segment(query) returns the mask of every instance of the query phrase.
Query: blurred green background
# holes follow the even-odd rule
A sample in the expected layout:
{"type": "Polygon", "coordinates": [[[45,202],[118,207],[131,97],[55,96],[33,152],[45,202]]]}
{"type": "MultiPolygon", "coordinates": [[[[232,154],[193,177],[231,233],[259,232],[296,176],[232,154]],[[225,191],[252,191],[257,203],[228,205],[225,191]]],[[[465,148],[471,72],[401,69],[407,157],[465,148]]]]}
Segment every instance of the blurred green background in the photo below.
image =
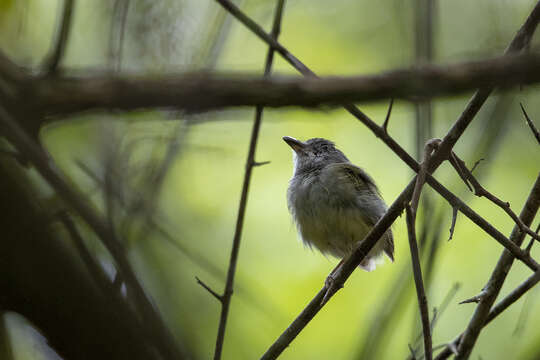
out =
{"type": "MultiPolygon", "coordinates": [[[[196,275],[218,291],[223,289],[234,229],[254,109],[244,108],[203,114],[186,114],[160,110],[132,113],[90,113],[67,119],[52,119],[40,135],[44,145],[71,180],[105,212],[103,190],[89,175],[104,179],[113,164],[112,177],[128,203],[153,192],[145,179],[167,155],[172,141],[178,144],[160,190],[153,198],[156,206],[150,217],[169,238],[154,231],[141,231],[146,214],[134,214],[117,204],[113,218],[129,245],[131,261],[176,337],[198,360],[212,357],[220,310],[219,303],[195,282],[196,275]]],[[[284,134],[298,138],[324,137],[333,140],[352,162],[366,169],[376,180],[387,203],[391,203],[412,178],[412,171],[365,127],[342,109],[317,111],[291,108],[265,110],[256,159],[272,163],[254,169],[223,359],[257,359],[314,296],[337,261],[303,248],[287,210],[285,193],[292,171],[291,150],[281,139],[284,134]]],[[[405,359],[419,332],[418,309],[412,279],[404,219],[399,217],[395,225],[396,262],[379,267],[372,273],[356,271],[345,285],[282,355],[281,359],[405,359]]],[[[288,0],[286,5],[280,41],[319,75],[369,74],[414,64],[414,21],[416,2],[411,0],[357,1],[288,0]]],[[[267,47],[242,25],[230,19],[216,2],[207,0],[131,0],[127,18],[120,71],[147,75],[206,69],[261,74],[267,47]]],[[[492,96],[454,149],[470,166],[478,159],[485,158],[475,172],[485,187],[520,211],[539,170],[539,149],[520,112],[520,101],[534,120],[540,118],[539,92],[534,87],[492,96]]],[[[461,286],[439,318],[433,333],[434,345],[447,342],[464,329],[475,307],[456,303],[477,294],[485,284],[503,248],[462,215],[458,216],[454,239],[447,243],[451,207],[430,190],[425,190],[433,205],[426,215],[427,243],[438,246],[428,289],[429,307],[438,307],[457,282],[461,286]]],[[[534,1],[518,0],[437,1],[434,22],[434,62],[446,63],[501,54],[531,10],[534,1]]],[[[0,47],[18,64],[38,67],[51,46],[63,1],[43,0],[0,0],[0,47]]],[[[535,288],[482,332],[472,359],[540,359],[540,309],[535,288]]],[[[63,66],[77,74],[110,68],[119,54],[110,54],[111,31],[119,30],[113,15],[113,0],[78,0],[76,4],[73,27],[63,66]]],[[[510,217],[487,200],[474,197],[446,163],[436,173],[436,177],[506,235],[514,227],[510,217]]],[[[55,357],[27,322],[12,313],[6,317],[16,359],[46,359],[55,357]]],[[[411,103],[395,102],[388,131],[411,155],[416,153],[415,108],[411,103]]],[[[433,136],[442,138],[467,104],[470,94],[433,101],[433,136]]],[[[247,0],[236,3],[269,31],[275,1],[247,0]]],[[[503,296],[531,274],[522,264],[515,264],[502,291],[503,296]]],[[[380,124],[385,118],[388,103],[358,104],[365,113],[380,124]]],[[[54,195],[33,172],[29,173],[44,201],[54,201],[54,195]]],[[[84,234],[93,250],[108,264],[109,260],[90,233],[84,234]]],[[[297,74],[277,56],[274,71],[281,74],[297,74]]]]}

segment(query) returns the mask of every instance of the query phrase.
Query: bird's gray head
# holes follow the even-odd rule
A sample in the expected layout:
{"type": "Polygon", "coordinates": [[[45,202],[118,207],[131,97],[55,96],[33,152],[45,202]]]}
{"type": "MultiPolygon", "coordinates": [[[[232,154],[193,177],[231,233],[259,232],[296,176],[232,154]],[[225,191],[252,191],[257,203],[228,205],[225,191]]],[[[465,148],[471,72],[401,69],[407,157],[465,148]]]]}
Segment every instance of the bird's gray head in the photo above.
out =
{"type": "Polygon", "coordinates": [[[293,150],[295,171],[295,174],[307,172],[323,168],[325,166],[332,163],[340,163],[349,162],[346,156],[339,150],[335,146],[333,142],[322,138],[313,138],[303,142],[288,136],[283,137],[283,139],[293,150]]]}

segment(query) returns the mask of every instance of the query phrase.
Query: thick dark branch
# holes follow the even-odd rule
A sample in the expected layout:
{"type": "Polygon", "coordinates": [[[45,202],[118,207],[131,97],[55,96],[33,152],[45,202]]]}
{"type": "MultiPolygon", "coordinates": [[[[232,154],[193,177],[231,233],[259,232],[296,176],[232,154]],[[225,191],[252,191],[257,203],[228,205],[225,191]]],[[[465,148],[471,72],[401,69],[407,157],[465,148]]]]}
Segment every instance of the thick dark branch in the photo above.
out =
{"type": "MultiPolygon", "coordinates": [[[[455,360],[460,360],[467,359],[470,355],[478,337],[489,315],[490,309],[499,293],[510,269],[513,263],[514,257],[508,251],[503,252],[488,282],[484,288],[484,294],[479,298],[479,303],[458,347],[458,354],[455,360]]],[[[534,218],[540,206],[540,174],[539,174],[520,215],[520,218],[528,227],[534,218]]],[[[510,240],[520,247],[525,235],[517,224],[513,229],[510,240]]]]}
{"type": "Polygon", "coordinates": [[[432,341],[427,298],[425,293],[420,262],[416,237],[414,213],[411,206],[406,206],[406,217],[410,250],[411,254],[412,264],[417,296],[422,323],[424,337],[424,353],[427,360],[432,360],[432,341]]]}
{"type": "Polygon", "coordinates": [[[410,69],[400,69],[376,75],[351,77],[301,78],[287,76],[267,78],[244,75],[198,73],[145,77],[132,75],[123,77],[105,76],[46,78],[31,78],[25,90],[34,107],[45,114],[62,115],[88,110],[111,109],[130,110],[155,107],[177,108],[193,111],[204,111],[227,107],[260,105],[270,107],[301,106],[307,107],[328,106],[341,106],[346,103],[380,100],[390,98],[416,100],[459,93],[483,86],[497,86],[505,88],[517,85],[540,82],[540,54],[527,54],[444,66],[428,65],[410,69]]]}
{"type": "MultiPolygon", "coordinates": [[[[256,106],[255,117],[251,135],[245,171],[237,217],[226,282],[224,293],[220,296],[222,307],[214,355],[214,360],[221,359],[227,321],[231,299],[233,292],[235,274],[245,215],[252,172],[256,164],[255,155],[262,118],[263,110],[263,106],[256,106]]],[[[271,36],[275,39],[279,36],[285,0],[277,0],[271,36]]],[[[264,76],[268,77],[271,72],[274,56],[274,51],[272,47],[269,47],[265,63],[264,72],[264,76]]]]}
{"type": "Polygon", "coordinates": [[[71,28],[72,17],[74,4],[74,0],[64,0],[64,5],[61,17],[60,26],[56,36],[56,40],[55,45],[52,52],[50,56],[46,62],[45,69],[49,74],[56,72],[59,64],[64,54],[71,28]]]}

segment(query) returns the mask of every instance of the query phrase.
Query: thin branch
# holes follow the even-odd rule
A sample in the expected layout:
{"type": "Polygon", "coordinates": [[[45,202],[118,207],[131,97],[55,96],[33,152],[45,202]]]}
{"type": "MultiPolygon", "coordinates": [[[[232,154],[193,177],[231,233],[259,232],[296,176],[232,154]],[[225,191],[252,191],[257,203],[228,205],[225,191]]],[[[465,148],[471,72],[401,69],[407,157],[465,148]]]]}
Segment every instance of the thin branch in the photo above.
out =
{"type": "Polygon", "coordinates": [[[470,171],[472,174],[474,171],[480,163],[482,161],[486,159],[482,158],[478,160],[474,163],[474,164],[470,171]]]}
{"type": "Polygon", "coordinates": [[[205,283],[198,277],[196,276],[197,283],[200,285],[212,295],[219,301],[222,303],[223,303],[223,297],[213,290],[205,283]]]}
{"type": "MultiPolygon", "coordinates": [[[[214,355],[214,360],[220,360],[222,353],[226,327],[231,299],[233,293],[234,281],[242,233],[252,171],[256,163],[255,159],[255,155],[260,128],[262,120],[263,110],[263,106],[256,106],[255,116],[246,163],[246,167],[244,177],[239,205],[235,230],[224,292],[220,297],[222,306],[214,355]]],[[[273,39],[277,39],[281,30],[281,24],[285,0],[278,0],[276,5],[272,30],[271,35],[273,39]]],[[[274,49],[269,47],[266,58],[264,70],[264,77],[268,77],[271,73],[274,56],[274,49]]]]}
{"type": "Polygon", "coordinates": [[[450,233],[448,241],[449,241],[453,238],[456,222],[457,221],[458,209],[456,206],[453,206],[452,209],[452,219],[450,228],[449,233],[450,233]]]}
{"type": "Polygon", "coordinates": [[[525,117],[526,121],[534,135],[538,143],[540,144],[540,133],[532,121],[529,117],[522,104],[521,102],[520,105],[520,106],[523,113],[525,117]]]}
{"type": "Polygon", "coordinates": [[[411,254],[412,264],[417,296],[421,317],[424,336],[424,353],[427,360],[432,360],[432,344],[428,305],[427,299],[424,288],[416,238],[414,214],[411,206],[406,206],[406,215],[409,243],[411,254]]]}
{"type": "Polygon", "coordinates": [[[437,149],[441,142],[441,139],[432,139],[427,141],[424,148],[424,157],[422,162],[420,165],[420,170],[417,177],[415,186],[412,197],[411,204],[411,208],[413,213],[415,219],[418,206],[422,188],[426,180],[426,177],[429,166],[429,162],[433,153],[437,149]]]}
{"type": "Polygon", "coordinates": [[[106,221],[91,207],[89,203],[76,192],[63,177],[37,144],[22,130],[18,124],[4,108],[0,106],[0,122],[3,126],[5,135],[9,141],[31,161],[42,176],[57,192],[60,197],[77,212],[99,237],[114,259],[119,270],[134,296],[134,302],[143,319],[146,326],[145,330],[166,359],[180,359],[181,355],[172,337],[160,316],[148,298],[142,286],[138,280],[126,256],[121,242],[109,228],[106,221]]]}
{"type": "MultiPolygon", "coordinates": [[[[501,300],[494,306],[492,308],[483,326],[484,327],[486,326],[503,312],[511,305],[517,301],[540,281],[540,271],[537,271],[521,284],[501,300]]],[[[462,333],[449,343],[448,343],[446,347],[434,360],[445,360],[453,354],[457,354],[451,349],[456,349],[460,342],[463,335],[462,333]]]]}
{"type": "MultiPolygon", "coordinates": [[[[507,251],[504,250],[488,282],[484,288],[485,292],[481,298],[473,316],[466,329],[458,349],[458,354],[455,360],[462,360],[468,358],[487,319],[492,305],[497,297],[509,271],[513,263],[514,257],[507,251]]],[[[540,172],[520,215],[521,220],[525,224],[530,225],[536,214],[540,205],[540,172]]],[[[516,224],[509,239],[520,247],[526,233],[520,232],[520,227],[516,224]]]]}
{"type": "Polygon", "coordinates": [[[388,125],[389,121],[393,106],[394,101],[393,97],[390,101],[386,116],[383,124],[382,127],[386,134],[387,132],[388,134],[388,125]]]}
{"type": "Polygon", "coordinates": [[[464,164],[465,163],[461,164],[458,159],[457,155],[452,151],[450,154],[449,161],[456,171],[465,184],[469,190],[470,191],[472,192],[473,190],[468,180],[468,176],[466,173],[468,170],[464,164]],[[462,168],[465,167],[465,169],[462,168]]]}
{"type": "Polygon", "coordinates": [[[109,41],[109,65],[117,72],[119,73],[122,63],[125,33],[125,28],[130,2],[130,0],[115,0],[111,25],[109,41]],[[116,21],[118,17],[118,28],[116,21]],[[114,38],[116,34],[117,38],[114,38]]]}
{"type": "Polygon", "coordinates": [[[468,170],[464,161],[459,158],[456,154],[452,154],[455,160],[455,167],[462,169],[457,173],[463,173],[464,181],[469,182],[473,186],[475,195],[479,197],[484,197],[486,198],[498,206],[506,212],[518,226],[521,231],[525,232],[540,242],[540,236],[527,226],[523,222],[516,214],[512,211],[508,202],[504,202],[481,186],[477,179],[473,176],[472,172],[468,170]]]}
{"type": "Polygon", "coordinates": [[[59,64],[63,57],[68,40],[71,28],[72,17],[74,4],[74,0],[64,0],[64,4],[62,13],[61,18],[61,24],[57,33],[55,45],[52,53],[46,62],[45,68],[48,74],[52,74],[56,72],[59,64]]]}

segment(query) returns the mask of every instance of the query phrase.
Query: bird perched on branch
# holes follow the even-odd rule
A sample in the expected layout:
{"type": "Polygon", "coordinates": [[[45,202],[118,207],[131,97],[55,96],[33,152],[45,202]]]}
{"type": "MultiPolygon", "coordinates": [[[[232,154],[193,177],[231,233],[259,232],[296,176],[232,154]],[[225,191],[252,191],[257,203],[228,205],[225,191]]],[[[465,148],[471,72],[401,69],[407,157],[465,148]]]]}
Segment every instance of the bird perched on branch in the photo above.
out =
{"type": "MultiPolygon", "coordinates": [[[[342,152],[336,148],[333,142],[322,138],[314,138],[304,142],[287,136],[282,138],[293,150],[294,174],[290,181],[287,194],[288,207],[296,223],[298,231],[304,243],[310,247],[314,247],[323,253],[342,259],[351,254],[356,244],[364,238],[375,224],[386,212],[387,208],[373,179],[362,169],[352,164],[342,152]]],[[[364,270],[371,271],[375,269],[383,252],[393,261],[394,257],[394,245],[392,232],[389,228],[359,265],[364,270]]]]}

